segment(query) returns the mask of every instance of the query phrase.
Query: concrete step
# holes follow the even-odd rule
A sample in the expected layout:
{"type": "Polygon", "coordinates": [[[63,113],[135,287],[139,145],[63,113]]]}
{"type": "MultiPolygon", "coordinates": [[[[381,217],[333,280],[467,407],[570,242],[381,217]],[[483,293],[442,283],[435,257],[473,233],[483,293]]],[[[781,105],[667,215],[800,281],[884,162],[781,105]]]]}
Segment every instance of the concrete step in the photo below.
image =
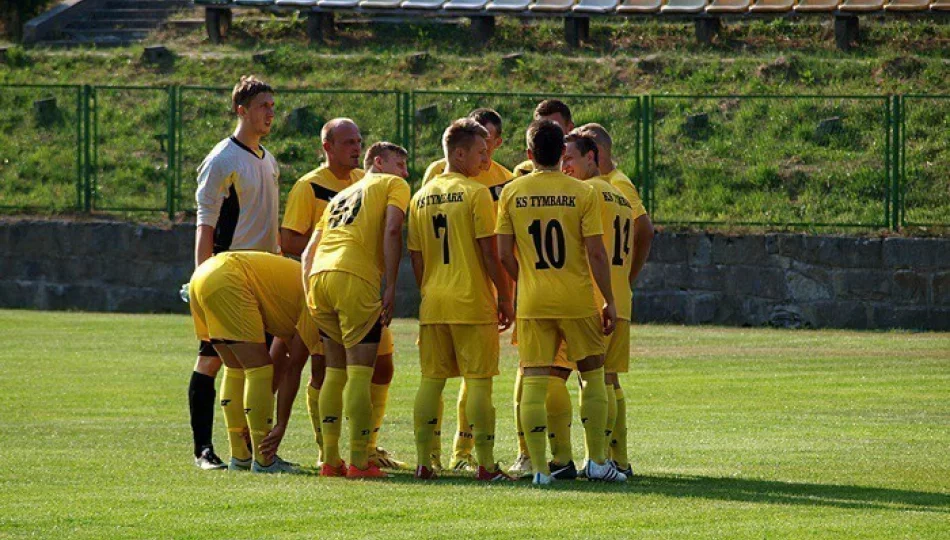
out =
{"type": "Polygon", "coordinates": [[[70,39],[87,43],[98,43],[107,42],[112,43],[119,42],[126,43],[143,40],[150,34],[150,29],[122,29],[118,30],[112,29],[80,30],[70,29],[66,29],[62,32],[70,39]]]}
{"type": "Polygon", "coordinates": [[[191,1],[183,0],[109,0],[104,7],[107,9],[164,9],[169,10],[180,9],[192,5],[191,1]]]}
{"type": "Polygon", "coordinates": [[[104,9],[92,13],[90,18],[96,20],[101,20],[108,19],[115,20],[138,19],[148,19],[163,20],[169,16],[174,11],[161,9],[104,9]]]}
{"type": "Polygon", "coordinates": [[[148,30],[156,28],[162,24],[163,20],[145,19],[129,19],[125,20],[87,20],[75,21],[63,27],[67,30],[77,30],[81,31],[92,30],[123,29],[143,29],[148,30]]]}

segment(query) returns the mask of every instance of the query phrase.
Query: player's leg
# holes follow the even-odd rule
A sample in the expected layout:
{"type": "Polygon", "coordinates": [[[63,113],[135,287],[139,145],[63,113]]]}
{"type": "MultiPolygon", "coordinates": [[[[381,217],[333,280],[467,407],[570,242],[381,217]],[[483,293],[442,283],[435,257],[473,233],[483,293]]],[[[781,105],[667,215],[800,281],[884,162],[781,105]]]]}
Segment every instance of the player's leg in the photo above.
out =
{"type": "Polygon", "coordinates": [[[339,444],[342,429],[343,409],[343,393],[347,383],[346,354],[343,345],[324,335],[323,340],[323,347],[326,361],[325,376],[319,397],[319,409],[321,416],[321,431],[323,436],[324,452],[324,458],[321,476],[345,476],[346,465],[341,458],[339,444]]]}
{"type": "Polygon", "coordinates": [[[210,342],[202,342],[199,348],[199,353],[190,380],[188,388],[188,397],[190,421],[193,437],[195,463],[199,468],[207,470],[221,469],[227,467],[214,452],[212,437],[215,403],[216,399],[215,390],[215,378],[222,365],[221,361],[210,342]]]}
{"type": "Polygon", "coordinates": [[[576,467],[574,463],[571,439],[571,423],[573,415],[571,400],[566,384],[569,377],[572,372],[564,367],[556,366],[551,371],[546,399],[546,406],[548,422],[549,440],[551,448],[552,458],[549,466],[555,479],[574,479],[577,475],[576,467]]]}
{"type": "Polygon", "coordinates": [[[268,468],[277,463],[273,457],[269,458],[263,455],[259,449],[261,441],[267,436],[273,426],[274,414],[274,400],[273,387],[274,367],[267,346],[263,343],[237,342],[216,345],[219,350],[225,349],[234,355],[244,369],[245,382],[244,387],[244,410],[251,438],[254,462],[251,470],[272,472],[268,468]]]}
{"type": "Polygon", "coordinates": [[[608,401],[608,425],[607,450],[612,462],[616,468],[629,478],[633,475],[627,452],[626,406],[619,378],[619,373],[625,373],[629,370],[630,352],[630,322],[622,319],[617,321],[616,328],[608,339],[607,352],[605,363],[606,380],[608,401]]]}
{"type": "Polygon", "coordinates": [[[449,329],[446,325],[420,325],[418,344],[421,378],[414,402],[413,419],[417,463],[415,477],[419,479],[432,479],[439,471],[434,468],[432,462],[432,452],[433,442],[438,436],[437,429],[441,422],[442,409],[442,395],[446,379],[457,374],[456,362],[449,329]]]}
{"type": "Polygon", "coordinates": [[[350,466],[347,472],[347,477],[385,476],[385,473],[376,474],[372,470],[379,471],[378,467],[368,463],[368,447],[372,426],[371,380],[376,359],[381,327],[377,322],[372,331],[359,343],[346,349],[346,364],[347,382],[343,397],[345,414],[350,424],[350,466]]]}
{"type": "Polygon", "coordinates": [[[474,446],[473,434],[471,428],[471,422],[467,412],[468,385],[466,379],[463,379],[460,385],[459,393],[457,403],[457,415],[458,421],[453,443],[453,456],[450,465],[451,469],[460,471],[471,470],[474,463],[472,453],[474,446]]]}
{"type": "MultiPolygon", "coordinates": [[[[524,431],[521,421],[520,412],[520,407],[523,390],[523,373],[520,366],[516,372],[516,379],[514,385],[514,415],[516,427],[516,433],[518,441],[518,455],[514,463],[509,469],[509,473],[520,476],[530,476],[533,470],[528,454],[524,431]]],[[[518,345],[517,328],[517,322],[512,331],[512,336],[511,341],[513,345],[518,345]]]]}
{"type": "Polygon", "coordinates": [[[546,401],[551,369],[560,338],[556,323],[550,320],[536,319],[518,319],[518,351],[523,372],[522,393],[520,416],[534,475],[533,483],[541,485],[551,483],[550,470],[546,457],[547,441],[547,422],[546,401]]]}
{"type": "Polygon", "coordinates": [[[308,382],[307,389],[307,404],[308,412],[313,430],[315,439],[318,449],[318,468],[324,461],[324,454],[322,429],[319,403],[320,391],[324,382],[326,366],[324,354],[313,354],[311,357],[311,375],[308,382]]]}
{"type": "Polygon", "coordinates": [[[614,382],[617,378],[617,373],[605,373],[605,388],[607,403],[607,414],[605,426],[605,455],[609,461],[613,459],[611,447],[613,439],[613,435],[616,424],[617,416],[616,399],[615,386],[614,382]]]}
{"type": "Polygon", "coordinates": [[[385,415],[388,399],[389,390],[394,374],[394,346],[391,329],[383,327],[371,384],[372,414],[372,423],[373,427],[368,446],[369,460],[381,468],[404,469],[409,468],[406,464],[394,458],[392,454],[377,443],[385,415]]]}
{"type": "Polygon", "coordinates": [[[244,410],[244,397],[245,375],[243,367],[232,353],[222,346],[219,355],[225,365],[220,390],[221,398],[220,403],[228,436],[231,457],[228,466],[228,470],[239,471],[251,470],[252,456],[251,448],[247,445],[248,426],[244,410]]]}
{"type": "Polygon", "coordinates": [[[632,466],[629,460],[627,442],[627,417],[626,404],[623,390],[620,385],[618,380],[614,388],[616,396],[616,404],[617,416],[611,446],[612,458],[619,471],[625,474],[628,479],[633,476],[632,466]]]}

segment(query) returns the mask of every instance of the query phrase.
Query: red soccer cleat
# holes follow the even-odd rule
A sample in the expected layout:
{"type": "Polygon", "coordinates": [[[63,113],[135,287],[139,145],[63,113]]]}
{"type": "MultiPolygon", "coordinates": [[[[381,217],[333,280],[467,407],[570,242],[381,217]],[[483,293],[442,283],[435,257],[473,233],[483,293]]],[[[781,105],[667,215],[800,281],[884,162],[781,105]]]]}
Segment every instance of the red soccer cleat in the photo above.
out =
{"type": "Polygon", "coordinates": [[[430,468],[423,465],[419,465],[416,469],[415,474],[415,478],[421,480],[430,480],[438,478],[438,476],[434,470],[430,468]]]}
{"type": "Polygon", "coordinates": [[[323,464],[320,471],[320,476],[325,477],[347,477],[347,464],[342,460],[339,466],[335,467],[327,463],[323,464]]]}
{"type": "Polygon", "coordinates": [[[495,470],[491,471],[482,466],[479,466],[475,477],[477,481],[492,482],[504,482],[515,481],[515,479],[502,471],[496,465],[495,470]]]}
{"type": "Polygon", "coordinates": [[[387,478],[389,475],[381,470],[379,467],[374,464],[369,464],[366,469],[360,469],[351,464],[346,473],[346,478],[351,479],[364,479],[387,478]]]}

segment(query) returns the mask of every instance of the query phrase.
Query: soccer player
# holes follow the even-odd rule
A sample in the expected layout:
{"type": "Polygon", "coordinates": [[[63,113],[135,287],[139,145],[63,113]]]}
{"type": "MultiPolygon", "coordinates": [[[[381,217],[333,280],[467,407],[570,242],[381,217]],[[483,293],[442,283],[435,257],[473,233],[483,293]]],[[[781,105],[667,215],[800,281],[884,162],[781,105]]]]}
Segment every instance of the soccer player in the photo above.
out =
{"type": "MultiPolygon", "coordinates": [[[[635,278],[631,253],[632,233],[635,212],[631,204],[621,192],[600,175],[599,160],[599,149],[593,137],[581,130],[575,130],[565,138],[566,146],[561,171],[592,186],[604,202],[601,215],[604,232],[603,241],[610,260],[611,281],[618,317],[615,329],[606,340],[606,351],[604,368],[607,397],[607,420],[605,432],[607,450],[609,456],[615,426],[619,424],[615,390],[619,385],[618,373],[629,371],[629,358],[630,322],[632,315],[632,295],[631,284],[635,278]]],[[[615,466],[628,476],[633,476],[628,462],[615,466]]],[[[599,289],[595,289],[597,304],[603,303],[603,296],[599,289]]]]}
{"type": "MultiPolygon", "coordinates": [[[[237,127],[231,136],[219,142],[198,167],[197,208],[197,223],[195,253],[196,269],[214,254],[235,250],[252,250],[273,253],[279,253],[278,239],[279,169],[275,157],[259,143],[269,133],[274,116],[273,90],[269,85],[251,76],[243,76],[232,91],[232,110],[238,118],[237,127]]],[[[214,380],[222,365],[217,350],[205,339],[199,346],[198,356],[189,385],[188,394],[196,466],[206,470],[227,468],[214,451],[212,434],[215,400],[214,380]]]]}
{"type": "Polygon", "coordinates": [[[298,262],[274,254],[248,251],[224,253],[208,259],[197,268],[190,282],[190,306],[198,338],[213,344],[226,368],[221,386],[221,404],[228,432],[231,454],[229,469],[270,473],[295,471],[293,466],[272,454],[264,455],[260,445],[273,426],[274,393],[273,388],[275,367],[266,346],[265,332],[291,343],[297,340],[295,327],[303,305],[303,291],[299,282],[300,266],[298,262]],[[249,449],[242,434],[248,430],[253,447],[249,449]]]}
{"type": "MultiPolygon", "coordinates": [[[[548,99],[541,102],[537,105],[533,114],[534,121],[543,120],[549,120],[557,124],[565,134],[570,132],[575,128],[570,108],[563,102],[557,99],[548,99]]],[[[533,171],[533,162],[529,159],[516,166],[513,173],[515,177],[523,176],[533,171]]]]}
{"type": "Polygon", "coordinates": [[[386,476],[375,463],[369,462],[368,447],[372,426],[371,379],[383,328],[392,320],[397,275],[402,246],[402,227],[410,196],[409,185],[404,179],[407,174],[405,149],[391,143],[375,143],[367,152],[364,162],[369,174],[332,198],[302,257],[304,285],[309,310],[322,334],[326,365],[326,374],[319,400],[324,451],[323,476],[345,476],[349,478],[377,478],[386,476]],[[344,411],[350,422],[350,465],[348,469],[339,452],[339,439],[344,411]],[[381,300],[378,292],[385,274],[385,289],[381,300]]]}
{"type": "MultiPolygon", "coordinates": [[[[301,177],[291,189],[280,230],[282,248],[285,254],[300,256],[324,212],[331,198],[344,189],[361,179],[365,174],[359,163],[362,146],[362,137],[358,126],[349,118],[336,118],[327,122],[321,129],[322,148],[325,156],[325,163],[301,177]]],[[[372,381],[371,389],[373,405],[373,430],[369,443],[370,459],[383,468],[403,468],[405,464],[396,460],[384,449],[377,446],[377,438],[384,418],[389,388],[394,372],[393,358],[394,346],[392,335],[388,328],[384,327],[372,381]]],[[[307,390],[307,403],[319,451],[322,459],[322,439],[320,431],[319,395],[325,373],[325,361],[321,343],[317,339],[311,362],[311,375],[307,390]]]]}
{"type": "MultiPolygon", "coordinates": [[[[580,133],[592,137],[597,146],[599,156],[598,165],[600,175],[623,194],[631,205],[634,220],[630,240],[632,244],[632,253],[629,257],[630,266],[629,283],[631,289],[649,255],[654,235],[654,227],[634,185],[626,175],[615,166],[612,157],[612,138],[604,127],[594,122],[577,128],[580,133]]],[[[632,477],[632,466],[628,460],[626,410],[624,393],[621,387],[618,374],[627,372],[629,367],[629,345],[623,347],[624,357],[613,357],[609,345],[605,367],[607,378],[608,412],[614,412],[616,422],[612,427],[609,423],[611,416],[608,416],[608,429],[611,433],[608,452],[620,471],[632,477]]],[[[618,311],[621,319],[616,333],[629,332],[629,323],[632,319],[632,312],[624,312],[624,306],[629,307],[633,297],[628,301],[618,299],[618,311]],[[627,313],[631,316],[624,318],[623,313],[627,313]]],[[[626,225],[624,235],[624,249],[628,249],[626,225]]],[[[620,350],[612,353],[620,355],[620,350]]],[[[625,250],[624,259],[628,258],[625,250]]]]}
{"type": "MultiPolygon", "coordinates": [[[[495,110],[488,108],[479,108],[472,111],[468,117],[483,126],[488,132],[487,144],[488,160],[487,168],[480,169],[471,178],[490,189],[493,202],[493,211],[497,211],[497,200],[504,185],[512,179],[513,175],[507,168],[493,160],[493,154],[503,143],[503,120],[495,110]]],[[[473,435],[468,428],[469,423],[466,413],[467,386],[463,378],[457,402],[458,420],[458,429],[455,434],[453,456],[449,466],[453,470],[473,470],[478,466],[472,456],[473,444],[473,435]]],[[[436,470],[441,469],[441,424],[443,417],[440,408],[439,421],[435,428],[435,435],[433,441],[431,462],[436,470]]],[[[442,158],[429,165],[423,178],[423,185],[436,176],[443,173],[446,168],[447,160],[442,158]]]]}
{"type": "Polygon", "coordinates": [[[546,402],[549,379],[559,343],[565,341],[567,360],[575,362],[583,380],[581,414],[586,420],[584,427],[588,458],[585,474],[591,480],[624,481],[625,477],[607,462],[604,449],[607,409],[603,367],[605,348],[603,336],[613,331],[617,315],[610,283],[609,261],[602,240],[603,231],[600,214],[601,203],[593,187],[560,173],[560,163],[564,150],[564,133],[555,122],[543,120],[532,123],[527,132],[528,153],[534,172],[514,180],[502,190],[496,228],[501,259],[508,272],[518,284],[517,301],[518,349],[524,379],[521,407],[521,420],[533,468],[533,484],[540,485],[551,484],[550,468],[545,458],[547,422],[546,402]],[[602,315],[595,304],[592,276],[605,298],[602,315]]]}
{"type": "Polygon", "coordinates": [[[415,402],[414,423],[418,463],[415,476],[421,480],[435,477],[430,459],[434,427],[439,423],[442,393],[447,378],[463,376],[467,390],[465,420],[459,431],[471,431],[477,458],[476,479],[483,481],[505,481],[513,479],[499,469],[494,459],[495,409],[492,403],[492,378],[498,374],[499,350],[498,330],[510,327],[514,315],[507,280],[498,257],[494,226],[496,213],[489,188],[473,179],[489,162],[488,131],[472,118],[454,121],[444,132],[442,141],[447,164],[445,172],[434,177],[414,196],[410,205],[408,246],[416,280],[421,292],[419,348],[422,378],[415,402]]]}

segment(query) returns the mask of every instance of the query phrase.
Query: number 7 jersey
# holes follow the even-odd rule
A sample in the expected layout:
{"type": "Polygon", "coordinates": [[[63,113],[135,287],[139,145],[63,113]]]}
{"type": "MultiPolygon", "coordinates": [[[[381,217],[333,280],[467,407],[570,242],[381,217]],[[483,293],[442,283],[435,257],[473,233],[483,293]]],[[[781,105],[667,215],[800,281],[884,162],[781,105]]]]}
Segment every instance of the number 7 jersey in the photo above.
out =
{"type": "Polygon", "coordinates": [[[456,173],[440,174],[428,182],[414,195],[410,204],[408,250],[421,253],[424,263],[424,271],[421,287],[420,324],[492,324],[497,322],[497,307],[494,288],[484,267],[477,240],[494,236],[495,214],[493,201],[488,188],[476,181],[456,173]]]}
{"type": "Polygon", "coordinates": [[[556,319],[588,317],[600,313],[594,301],[594,289],[584,242],[584,237],[603,236],[601,216],[602,199],[591,185],[558,172],[536,171],[511,181],[503,190],[499,201],[496,233],[515,236],[519,274],[517,286],[517,317],[524,319],[556,319]]]}

